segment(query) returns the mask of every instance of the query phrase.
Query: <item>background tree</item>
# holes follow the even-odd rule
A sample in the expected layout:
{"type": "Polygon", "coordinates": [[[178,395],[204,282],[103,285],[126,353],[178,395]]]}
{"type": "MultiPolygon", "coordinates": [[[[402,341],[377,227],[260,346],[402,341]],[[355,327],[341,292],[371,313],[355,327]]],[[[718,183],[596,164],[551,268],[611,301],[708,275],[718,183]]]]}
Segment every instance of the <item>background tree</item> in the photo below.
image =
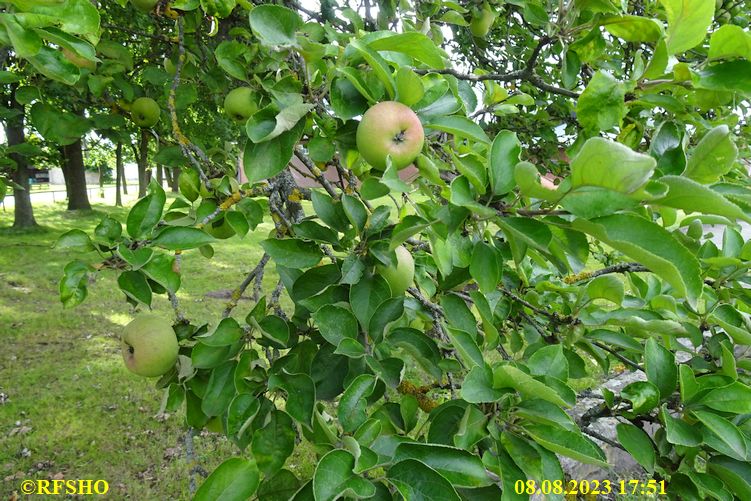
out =
{"type": "MultiPolygon", "coordinates": [[[[71,5],[88,14],[95,8],[87,0],[45,7],[17,0],[2,13],[7,43],[46,77],[73,85],[82,78],[101,78],[101,97],[125,111],[137,97],[150,96],[163,106],[160,123],[147,133],[158,136],[160,163],[186,164],[179,177],[180,196],[167,206],[164,188],[154,181],[123,222],[106,217],[91,237],[77,229],[62,236],[57,245],[98,252],[68,265],[59,286],[66,307],[84,301],[89,276],[113,267],[126,302],[143,310],[164,294],[175,309],[173,328],[180,345],[175,365],[156,383],[165,389],[165,410],[184,406],[187,426],[196,429],[217,424],[240,451],[203,481],[196,499],[264,497],[272,491],[286,498],[524,499],[544,488],[557,500],[574,487],[565,481],[558,456],[605,467],[603,444],[624,449],[644,468],[643,482],[599,484],[598,489],[640,495],[665,491],[671,499],[746,499],[751,493],[749,454],[751,401],[749,345],[748,246],[742,230],[751,220],[747,158],[751,57],[746,14],[702,0],[612,2],[608,0],[479,2],[365,2],[356,9],[346,2],[321,1],[320,13],[293,2],[257,5],[236,0],[136,2],[99,5],[94,39],[127,36],[133,45],[97,43],[96,51],[107,59],[89,76],[60,63],[55,47],[63,38],[28,43],[41,27],[23,13],[50,14],[49,25],[71,28],[71,5]],[[179,303],[180,255],[196,250],[209,259],[222,240],[256,231],[265,214],[274,222],[259,263],[238,262],[238,283],[218,322],[204,323],[179,303]],[[414,164],[420,176],[407,183],[390,157],[372,167],[363,160],[356,133],[363,113],[381,101],[397,101],[415,112],[426,137],[414,164]],[[577,379],[617,370],[639,372],[640,378],[617,393],[602,391],[600,404],[574,419],[566,412],[579,400],[577,379]],[[319,455],[312,478],[298,478],[284,463],[303,440],[319,455]],[[245,86],[255,98],[247,114],[221,111],[226,94],[245,86]],[[611,438],[599,434],[590,425],[607,416],[619,422],[611,438]],[[260,290],[266,267],[280,278],[273,291],[260,290]],[[309,190],[295,186],[290,169],[318,184],[309,190]],[[237,182],[235,151],[241,151],[246,183],[237,182]],[[237,314],[239,300],[250,287],[253,307],[237,314]],[[722,225],[722,239],[713,239],[703,224],[722,225]],[[408,278],[406,291],[393,277],[408,278]]],[[[401,144],[405,128],[383,140],[401,144]]],[[[68,43],[82,58],[91,53],[68,43]]]]}

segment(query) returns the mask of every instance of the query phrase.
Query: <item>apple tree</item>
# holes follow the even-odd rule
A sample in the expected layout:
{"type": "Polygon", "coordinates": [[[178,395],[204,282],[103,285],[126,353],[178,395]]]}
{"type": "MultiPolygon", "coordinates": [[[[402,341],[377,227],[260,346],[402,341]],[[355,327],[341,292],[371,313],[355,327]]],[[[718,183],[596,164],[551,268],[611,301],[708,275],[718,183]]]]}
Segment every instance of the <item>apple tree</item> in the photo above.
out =
{"type": "MultiPolygon", "coordinates": [[[[320,10],[292,0],[275,4],[228,0],[99,2],[102,17],[127,13],[140,27],[112,26],[149,46],[135,61],[128,81],[114,75],[102,90],[128,104],[147,93],[161,105],[161,137],[170,136],[170,155],[181,168],[178,197],[169,202],[160,184],[152,183],[124,221],[106,217],[91,236],[76,230],[62,235],[57,245],[90,252],[65,267],[60,297],[68,308],[84,301],[91,275],[114,272],[126,302],[144,311],[163,294],[174,307],[173,329],[180,348],[174,365],[158,379],[168,409],[184,408],[187,427],[201,428],[216,419],[239,452],[216,469],[197,490],[196,499],[505,499],[526,499],[550,480],[549,499],[562,499],[566,486],[560,458],[608,467],[604,446],[623,449],[644,469],[641,492],[665,489],[670,499],[748,499],[751,495],[751,377],[747,224],[751,222],[748,158],[751,45],[747,13],[728,3],[703,0],[570,0],[363,2],[320,1],[320,10]],[[239,283],[216,323],[208,324],[180,303],[181,256],[196,252],[210,260],[215,246],[255,231],[264,217],[274,222],[259,263],[238,262],[239,283]],[[634,381],[617,392],[601,390],[598,404],[577,417],[567,413],[598,379],[623,371],[635,373],[634,381]],[[313,449],[318,457],[311,479],[284,466],[296,448],[313,449]],[[591,429],[603,417],[618,420],[611,439],[591,429]],[[273,291],[257,286],[265,270],[280,277],[273,291]],[[315,181],[314,189],[296,187],[291,171],[315,181]],[[251,288],[254,306],[241,313],[237,302],[251,288]],[[246,180],[237,181],[238,156],[246,180]]],[[[47,2],[17,0],[5,6],[3,41],[17,52],[22,40],[38,29],[26,13],[47,2]]],[[[611,493],[640,493],[630,485],[611,484],[611,493]]],[[[58,41],[43,39],[46,55],[58,41]]]]}

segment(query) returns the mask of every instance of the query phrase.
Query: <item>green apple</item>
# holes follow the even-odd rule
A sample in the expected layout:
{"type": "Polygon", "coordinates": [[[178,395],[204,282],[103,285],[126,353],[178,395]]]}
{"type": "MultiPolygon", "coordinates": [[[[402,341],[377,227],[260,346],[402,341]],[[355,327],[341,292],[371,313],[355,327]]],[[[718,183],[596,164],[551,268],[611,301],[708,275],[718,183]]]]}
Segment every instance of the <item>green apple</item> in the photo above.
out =
{"type": "Polygon", "coordinates": [[[139,10],[143,12],[151,12],[154,8],[159,2],[159,0],[130,0],[134,7],[139,10]]]}
{"type": "Polygon", "coordinates": [[[258,101],[255,93],[253,89],[249,87],[239,87],[229,92],[226,96],[224,102],[224,108],[228,115],[238,122],[244,122],[254,114],[258,109],[258,101]]]}
{"type": "Polygon", "coordinates": [[[497,15],[487,3],[484,3],[481,10],[473,14],[469,28],[473,36],[480,38],[485,37],[496,19],[497,15]]]}
{"type": "Polygon", "coordinates": [[[131,118],[134,123],[140,127],[143,127],[147,128],[152,127],[160,120],[160,107],[153,99],[146,97],[141,97],[134,101],[131,106],[131,118]]]}
{"type": "Polygon", "coordinates": [[[394,297],[403,295],[409,287],[413,284],[414,278],[414,261],[412,256],[408,250],[403,246],[398,246],[395,250],[397,261],[397,266],[388,266],[378,265],[375,270],[386,280],[390,287],[392,294],[394,297]]]}
{"type": "Polygon", "coordinates": [[[96,63],[76,54],[76,53],[63,46],[62,51],[63,57],[79,68],[84,68],[89,70],[94,71],[96,67],[96,63]]]}
{"type": "Polygon", "coordinates": [[[422,125],[417,115],[407,106],[401,103],[393,101],[385,101],[377,104],[368,109],[363,116],[358,126],[356,134],[356,142],[359,153],[370,165],[377,169],[382,170],[386,169],[386,159],[390,154],[392,163],[397,169],[401,169],[411,164],[421,151],[424,141],[424,133],[422,125]]]}
{"type": "Polygon", "coordinates": [[[121,339],[122,354],[126,367],[135,374],[147,377],[154,377],[163,375],[171,369],[177,361],[179,345],[171,322],[159,316],[150,314],[145,314],[137,317],[124,328],[121,339]]]}

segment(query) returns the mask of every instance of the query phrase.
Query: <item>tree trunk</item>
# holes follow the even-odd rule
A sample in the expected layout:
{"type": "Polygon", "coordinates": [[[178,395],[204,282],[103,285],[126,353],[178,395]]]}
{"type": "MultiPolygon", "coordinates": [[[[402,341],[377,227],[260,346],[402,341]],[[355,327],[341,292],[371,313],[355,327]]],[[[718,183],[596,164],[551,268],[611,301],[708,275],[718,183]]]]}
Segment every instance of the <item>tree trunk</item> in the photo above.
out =
{"type": "Polygon", "coordinates": [[[82,141],[80,139],[71,144],[63,146],[63,171],[66,181],[66,185],[68,192],[68,205],[67,210],[92,210],[88,198],[82,149],[82,141]]]}
{"type": "MultiPolygon", "coordinates": [[[[9,155],[16,163],[16,168],[13,173],[13,181],[22,187],[23,189],[14,188],[14,228],[27,228],[37,226],[34,216],[30,196],[29,174],[27,161],[25,156],[14,153],[9,155]]],[[[10,103],[12,109],[16,109],[22,113],[15,117],[8,118],[6,122],[5,131],[9,147],[20,144],[25,143],[24,130],[24,107],[15,100],[15,85],[11,93],[10,103]]]]}
{"type": "Polygon", "coordinates": [[[179,184],[178,179],[179,181],[180,168],[176,167],[174,167],[170,170],[171,174],[171,184],[172,192],[178,193],[179,191],[179,184]]]}
{"type": "Polygon", "coordinates": [[[139,186],[138,197],[140,198],[146,196],[146,189],[148,185],[147,173],[148,161],[148,152],[149,132],[145,128],[141,130],[138,163],[138,170],[139,186]]]}
{"type": "Polygon", "coordinates": [[[116,146],[116,188],[115,199],[116,197],[115,206],[122,206],[122,201],[120,188],[124,180],[123,177],[123,168],[122,147],[122,143],[118,142],[116,146]]]}
{"type": "Polygon", "coordinates": [[[98,168],[99,176],[99,186],[100,198],[104,198],[105,197],[104,188],[104,178],[105,168],[104,170],[105,164],[101,163],[98,168]]]}
{"type": "Polygon", "coordinates": [[[163,186],[164,176],[163,171],[163,167],[161,164],[157,164],[157,181],[160,186],[163,186]]]}

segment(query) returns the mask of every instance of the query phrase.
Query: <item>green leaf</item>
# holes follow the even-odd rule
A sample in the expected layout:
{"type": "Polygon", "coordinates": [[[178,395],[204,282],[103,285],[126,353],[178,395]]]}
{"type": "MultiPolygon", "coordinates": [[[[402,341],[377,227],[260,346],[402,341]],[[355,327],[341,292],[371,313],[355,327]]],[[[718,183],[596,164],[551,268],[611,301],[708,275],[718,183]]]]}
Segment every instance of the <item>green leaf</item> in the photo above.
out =
{"type": "Polygon", "coordinates": [[[420,366],[436,380],[441,378],[441,370],[438,365],[442,357],[435,341],[418,330],[409,328],[396,328],[389,332],[386,339],[389,343],[402,349],[411,355],[420,366]]]}
{"type": "Polygon", "coordinates": [[[691,412],[705,427],[703,438],[704,443],[722,453],[741,461],[746,461],[748,450],[748,446],[745,437],[737,427],[728,420],[714,413],[700,410],[695,410],[691,412]]]}
{"type": "Polygon", "coordinates": [[[397,94],[397,100],[408,106],[412,106],[421,100],[424,95],[425,90],[421,79],[411,68],[405,67],[400,67],[396,73],[395,79],[397,94]]]}
{"type": "Polygon", "coordinates": [[[366,479],[354,474],[355,458],[350,452],[340,449],[335,449],[324,455],[318,463],[312,479],[314,500],[319,501],[333,501],[340,498],[353,497],[357,499],[364,498],[369,498],[375,495],[376,489],[374,485],[366,479]]]}
{"type": "Polygon", "coordinates": [[[291,268],[308,268],[314,266],[319,263],[323,255],[317,244],[293,238],[283,239],[270,238],[259,243],[265,251],[279,265],[291,268]]]}
{"type": "Polygon", "coordinates": [[[462,363],[466,368],[470,369],[474,366],[483,366],[485,362],[483,358],[482,353],[472,334],[465,331],[449,327],[447,330],[448,336],[462,363]]]}
{"type": "Polygon", "coordinates": [[[254,114],[246,123],[246,132],[251,141],[255,143],[261,143],[269,141],[278,137],[284,133],[293,129],[308,113],[315,105],[300,102],[288,105],[276,114],[276,108],[272,106],[263,109],[254,114]]]}
{"type": "Polygon", "coordinates": [[[344,431],[349,433],[353,432],[367,420],[367,405],[366,398],[370,396],[375,389],[377,378],[370,374],[361,374],[351,382],[344,392],[338,406],[338,417],[344,431]]]}
{"type": "Polygon", "coordinates": [[[732,139],[727,125],[720,125],[707,132],[688,157],[686,168],[684,175],[702,184],[709,184],[715,182],[723,175],[729,172],[739,152],[732,139]]]}
{"type": "Polygon", "coordinates": [[[56,50],[46,46],[43,46],[38,53],[33,56],[28,57],[28,60],[37,71],[48,78],[61,82],[67,85],[73,85],[79,80],[80,76],[79,69],[71,63],[62,55],[62,51],[56,50]]]}
{"type": "Polygon", "coordinates": [[[269,376],[268,385],[269,391],[278,388],[282,388],[287,394],[285,409],[290,416],[302,424],[307,426],[311,426],[316,399],[314,383],[310,376],[304,373],[292,374],[283,371],[269,376]]]}
{"type": "Polygon", "coordinates": [[[494,247],[482,241],[474,245],[469,269],[470,273],[477,283],[480,289],[484,293],[495,291],[502,277],[502,265],[500,257],[494,247]]]}
{"type": "Polygon", "coordinates": [[[519,161],[521,150],[521,144],[516,133],[508,130],[502,130],[497,134],[492,143],[488,159],[488,167],[490,175],[490,182],[493,194],[498,195],[506,194],[514,188],[516,182],[514,178],[514,169],[519,161]]]}
{"type": "Polygon", "coordinates": [[[493,376],[494,388],[512,388],[519,392],[523,397],[531,399],[536,398],[542,399],[562,407],[571,407],[571,404],[562,398],[555,390],[522,371],[510,365],[497,365],[493,371],[493,376]]]}
{"type": "Polygon", "coordinates": [[[261,43],[269,47],[286,46],[297,46],[296,32],[301,28],[303,23],[301,18],[296,12],[285,7],[274,5],[264,4],[254,7],[250,12],[249,17],[250,27],[253,32],[259,39],[261,43]]]}
{"type": "Polygon", "coordinates": [[[610,34],[629,42],[655,42],[663,36],[663,28],[661,24],[654,19],[639,16],[629,15],[616,16],[606,17],[600,22],[610,34]]]}
{"type": "Polygon", "coordinates": [[[55,249],[65,249],[80,252],[86,252],[96,250],[89,236],[83,231],[79,229],[74,229],[66,232],[59,237],[54,246],[55,249]]]}
{"type": "Polygon", "coordinates": [[[660,397],[659,390],[653,383],[646,381],[638,381],[629,384],[621,390],[621,397],[626,400],[632,402],[632,415],[638,415],[649,412],[658,405],[660,397]]]}
{"type": "Polygon", "coordinates": [[[555,345],[545,346],[539,349],[532,354],[526,362],[531,374],[541,376],[548,375],[564,381],[568,380],[569,374],[569,365],[563,351],[563,347],[560,343],[555,345]]]}
{"type": "Polygon", "coordinates": [[[261,472],[268,476],[274,473],[282,468],[286,460],[294,451],[296,434],[294,423],[287,413],[275,409],[270,414],[264,427],[254,432],[251,447],[254,457],[261,472]]]}
{"type": "Polygon", "coordinates": [[[19,57],[27,58],[37,55],[42,48],[42,40],[33,29],[28,29],[21,24],[15,15],[8,13],[4,13],[0,15],[0,24],[5,27],[5,31],[12,44],[14,50],[19,57]]]}
{"type": "Polygon", "coordinates": [[[661,399],[668,399],[677,387],[677,381],[678,371],[673,353],[668,350],[657,342],[655,338],[649,338],[645,344],[644,357],[645,370],[648,380],[655,385],[659,389],[661,399]]]}
{"type": "Polygon", "coordinates": [[[265,478],[258,488],[258,499],[266,501],[289,501],[300,487],[300,482],[294,474],[288,470],[283,469],[269,477],[265,478]]]}
{"type": "Polygon", "coordinates": [[[751,466],[748,461],[738,461],[725,456],[712,456],[707,463],[707,470],[721,479],[728,488],[732,492],[736,495],[737,499],[751,499],[751,466]]]}
{"type": "Polygon", "coordinates": [[[243,158],[244,171],[250,183],[270,178],[281,172],[291,160],[295,146],[300,138],[304,127],[304,121],[300,121],[291,129],[270,140],[258,144],[248,140],[245,146],[243,158]]]}
{"type": "Polygon", "coordinates": [[[623,446],[629,454],[631,454],[638,463],[646,469],[648,473],[653,474],[656,458],[655,450],[651,440],[647,434],[639,428],[631,424],[618,423],[616,426],[618,440],[623,446]]]}
{"type": "Polygon", "coordinates": [[[342,198],[342,206],[347,217],[354,227],[360,232],[364,229],[368,219],[368,213],[363,203],[358,199],[351,195],[345,194],[342,198]]]}
{"type": "Polygon", "coordinates": [[[591,280],[587,286],[587,293],[591,299],[605,299],[615,304],[620,306],[623,301],[625,293],[624,289],[624,285],[621,279],[612,275],[603,275],[591,280]]]}
{"type": "Polygon", "coordinates": [[[217,241],[214,237],[197,228],[181,226],[176,226],[172,227],[168,227],[161,231],[153,240],[154,245],[170,250],[184,250],[196,248],[217,241]]]}
{"type": "Polygon", "coordinates": [[[699,264],[695,256],[661,226],[634,215],[620,214],[598,218],[590,222],[579,219],[572,224],[573,228],[591,235],[645,266],[672,285],[677,295],[686,297],[691,305],[695,305],[702,290],[703,286],[699,264]]]}
{"type": "Polygon", "coordinates": [[[380,304],[373,313],[368,325],[368,336],[379,344],[382,339],[384,332],[389,324],[399,319],[404,314],[404,296],[388,299],[380,304]]]}
{"type": "Polygon", "coordinates": [[[225,412],[235,395],[234,376],[235,369],[238,364],[234,361],[228,361],[217,367],[212,370],[201,404],[201,409],[204,414],[208,416],[219,416],[225,412]]]}
{"type": "Polygon", "coordinates": [[[711,59],[719,59],[740,57],[744,59],[751,60],[751,33],[746,32],[739,26],[731,24],[726,24],[720,28],[711,35],[708,57],[711,59]]]}
{"type": "Polygon", "coordinates": [[[391,292],[390,287],[384,278],[379,275],[365,276],[357,283],[350,288],[350,302],[353,312],[364,329],[369,325],[371,318],[379,305],[391,297],[391,292]]]}
{"type": "Polygon", "coordinates": [[[732,338],[735,343],[743,345],[751,345],[751,333],[746,326],[743,316],[734,308],[728,304],[722,304],[713,311],[709,318],[712,322],[716,323],[732,338]]]}
{"type": "Polygon", "coordinates": [[[714,3],[703,0],[659,0],[665,10],[668,24],[667,35],[667,47],[670,55],[681,53],[693,48],[704,40],[714,16],[714,3]]]}
{"type": "Polygon", "coordinates": [[[459,137],[471,139],[476,142],[488,144],[491,142],[482,128],[476,123],[465,117],[453,115],[454,116],[447,116],[437,117],[425,125],[424,127],[449,133],[459,137]]]}
{"type": "Polygon", "coordinates": [[[436,471],[420,461],[412,459],[407,459],[396,464],[389,469],[386,474],[388,479],[398,490],[405,500],[457,501],[461,499],[450,482],[436,471]]]}
{"type": "Polygon", "coordinates": [[[644,186],[649,180],[656,166],[656,161],[651,156],[635,152],[626,146],[603,138],[596,137],[588,139],[577,155],[571,162],[571,184],[573,188],[584,186],[597,186],[610,189],[622,193],[632,193],[644,186]]]}
{"type": "Polygon", "coordinates": [[[217,63],[221,69],[231,76],[239,80],[247,81],[247,72],[245,64],[245,57],[251,54],[250,49],[248,46],[233,40],[234,41],[222,41],[216,48],[214,53],[217,63]]]}
{"type": "Polygon", "coordinates": [[[174,293],[179,289],[181,282],[180,274],[173,270],[175,258],[164,254],[160,254],[153,257],[149,262],[144,265],[141,269],[148,277],[169,291],[174,293]]]}
{"type": "Polygon", "coordinates": [[[751,413],[751,388],[737,381],[729,385],[712,390],[699,400],[699,403],[703,404],[715,410],[738,414],[746,414],[751,413]]]}
{"type": "Polygon", "coordinates": [[[434,68],[444,68],[445,53],[425,34],[413,31],[395,34],[391,32],[381,32],[389,35],[382,37],[368,43],[371,48],[380,51],[400,52],[410,56],[416,60],[434,68]]]}
{"type": "Polygon", "coordinates": [[[661,408],[660,417],[665,429],[667,441],[673,444],[689,447],[695,447],[701,443],[701,435],[698,429],[689,425],[684,419],[673,417],[667,407],[665,403],[661,408]]]}
{"type": "Polygon", "coordinates": [[[553,452],[569,457],[586,464],[593,464],[606,468],[608,467],[605,455],[595,443],[584,436],[578,431],[571,431],[561,428],[547,425],[530,423],[523,426],[523,428],[532,439],[543,447],[553,452]]]}
{"type": "Polygon", "coordinates": [[[477,365],[472,367],[466,376],[462,384],[461,391],[461,397],[466,401],[472,403],[490,403],[495,402],[503,396],[504,392],[497,390],[493,387],[493,378],[492,371],[486,366],[477,365]]]}
{"type": "Polygon", "coordinates": [[[520,401],[515,410],[515,414],[529,421],[559,427],[571,431],[576,431],[579,429],[570,416],[557,405],[542,399],[528,399],[520,401]]]}
{"type": "Polygon", "coordinates": [[[359,40],[353,40],[350,42],[350,46],[357,50],[364,59],[368,62],[377,78],[383,83],[389,96],[393,98],[395,94],[395,82],[389,66],[385,59],[374,50],[359,40]]]}
{"type": "MultiPolygon", "coordinates": [[[[626,90],[625,85],[617,80],[610,74],[600,70],[592,78],[578,100],[576,110],[577,118],[582,127],[591,134],[608,130],[619,125],[627,112],[624,99],[626,90]]],[[[611,165],[618,165],[614,161],[611,165]]]]}
{"type": "Polygon", "coordinates": [[[397,447],[393,459],[394,464],[410,459],[418,461],[426,465],[436,471],[454,486],[471,488],[492,485],[492,480],[488,475],[479,457],[465,450],[443,445],[433,444],[410,443],[404,442],[397,447]]]}
{"type": "Polygon", "coordinates": [[[166,196],[163,190],[160,188],[141,199],[131,208],[126,221],[126,228],[129,235],[135,239],[150,233],[161,219],[163,208],[166,201],[166,196]]]}
{"type": "Polygon", "coordinates": [[[313,314],[313,319],[321,334],[328,342],[337,347],[344,338],[349,338],[356,339],[359,331],[358,327],[357,320],[350,310],[336,305],[325,305],[313,314]]]}
{"type": "Polygon", "coordinates": [[[718,63],[708,67],[699,72],[693,78],[694,87],[701,89],[706,89],[716,91],[736,92],[746,96],[751,95],[751,61],[741,60],[718,63]]]}
{"type": "Polygon", "coordinates": [[[739,206],[731,202],[721,194],[708,187],[682,176],[664,176],[659,179],[659,182],[668,186],[669,190],[666,195],[650,202],[650,204],[671,207],[684,210],[688,215],[692,212],[720,215],[732,220],[741,219],[751,223],[751,217],[744,212],[739,206]]]}
{"type": "Polygon", "coordinates": [[[219,347],[232,345],[239,341],[243,335],[243,330],[235,319],[230,317],[222,319],[212,333],[205,336],[198,336],[196,339],[200,340],[200,342],[208,346],[219,347]]]}
{"type": "Polygon", "coordinates": [[[118,284],[120,289],[130,298],[135,301],[137,301],[149,306],[151,305],[152,295],[152,291],[143,273],[139,271],[124,271],[118,278],[118,284]]]}
{"type": "Polygon", "coordinates": [[[194,501],[213,501],[221,499],[223,501],[243,501],[249,499],[258,488],[260,477],[255,461],[242,458],[231,458],[226,460],[213,471],[196,492],[194,501]]]}
{"type": "Polygon", "coordinates": [[[224,18],[229,16],[236,5],[236,0],[201,0],[201,7],[207,16],[213,17],[224,18]]]}
{"type": "Polygon", "coordinates": [[[66,265],[64,269],[64,274],[59,283],[59,289],[60,299],[65,308],[73,307],[84,301],[87,295],[88,272],[93,270],[89,265],[78,260],[74,260],[66,265]]]}

